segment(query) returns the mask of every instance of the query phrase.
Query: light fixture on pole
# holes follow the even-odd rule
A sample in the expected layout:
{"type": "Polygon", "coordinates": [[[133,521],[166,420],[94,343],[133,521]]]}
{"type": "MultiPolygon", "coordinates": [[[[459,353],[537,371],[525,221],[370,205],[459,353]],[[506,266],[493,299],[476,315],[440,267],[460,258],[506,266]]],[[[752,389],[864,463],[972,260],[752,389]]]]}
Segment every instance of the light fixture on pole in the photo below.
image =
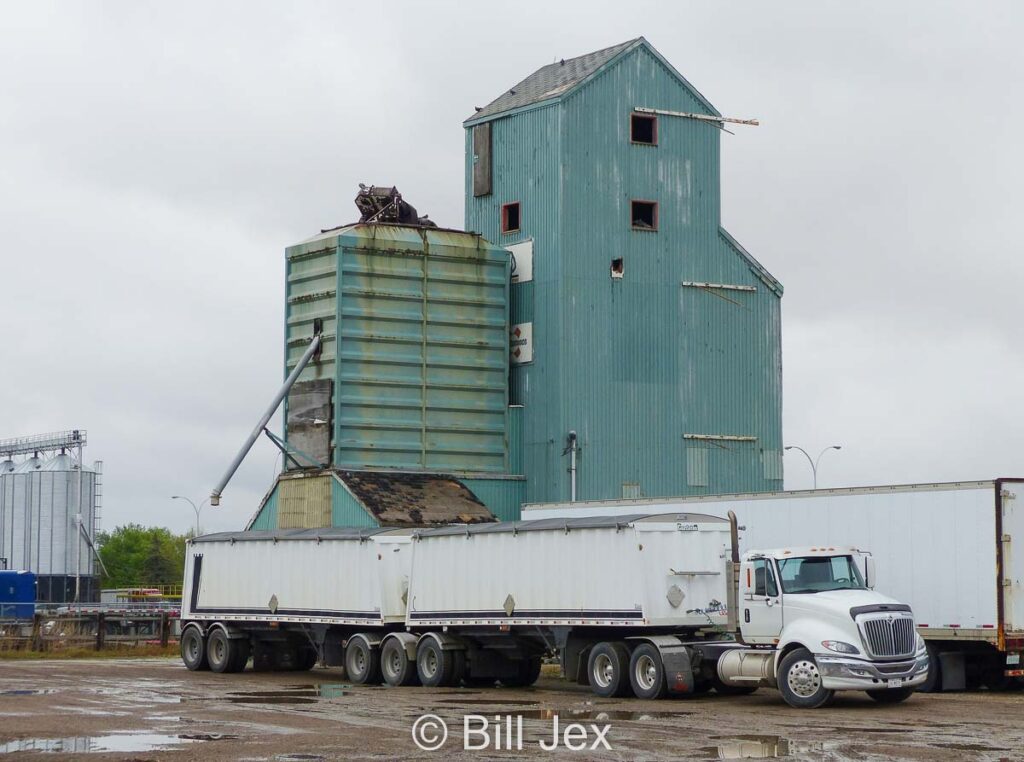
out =
{"type": "Polygon", "coordinates": [[[187,497],[181,496],[171,496],[171,499],[185,500],[191,505],[196,515],[196,529],[195,536],[199,536],[200,532],[200,514],[203,507],[209,502],[209,498],[206,499],[197,507],[193,501],[187,497]]]}
{"type": "Polygon", "coordinates": [[[814,489],[817,489],[817,474],[818,464],[822,456],[829,450],[841,450],[841,446],[833,445],[825,448],[819,453],[816,459],[812,459],[808,452],[801,447],[797,446],[786,446],[783,450],[797,450],[804,454],[812,468],[813,481],[814,489]]]}

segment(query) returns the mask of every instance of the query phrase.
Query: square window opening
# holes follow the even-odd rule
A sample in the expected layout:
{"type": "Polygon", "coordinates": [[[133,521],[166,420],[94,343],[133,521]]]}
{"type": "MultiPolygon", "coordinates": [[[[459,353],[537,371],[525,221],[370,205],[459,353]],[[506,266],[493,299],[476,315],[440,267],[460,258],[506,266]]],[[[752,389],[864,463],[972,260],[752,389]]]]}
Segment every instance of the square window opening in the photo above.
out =
{"type": "Polygon", "coordinates": [[[502,233],[511,233],[519,231],[521,225],[520,202],[513,202],[502,206],[501,213],[501,229],[502,233]]]}
{"type": "Polygon", "coordinates": [[[613,279],[621,279],[624,275],[624,258],[617,258],[612,260],[610,270],[610,274],[613,279]]]}
{"type": "Polygon", "coordinates": [[[649,145],[657,145],[658,141],[657,116],[653,115],[639,114],[633,113],[630,120],[631,142],[636,144],[649,145]]]}
{"type": "Polygon", "coordinates": [[[631,202],[631,224],[633,229],[654,231],[658,229],[658,203],[651,201],[645,201],[635,200],[631,202]]]}

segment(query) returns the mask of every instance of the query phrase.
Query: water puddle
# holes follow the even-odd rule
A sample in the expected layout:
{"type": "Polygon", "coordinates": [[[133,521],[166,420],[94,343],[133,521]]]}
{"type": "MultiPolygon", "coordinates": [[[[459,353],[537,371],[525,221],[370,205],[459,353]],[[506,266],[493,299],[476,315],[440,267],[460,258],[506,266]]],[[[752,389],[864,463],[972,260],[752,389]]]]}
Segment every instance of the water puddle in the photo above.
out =
{"type": "Polygon", "coordinates": [[[287,754],[274,756],[274,759],[283,762],[301,762],[321,760],[325,760],[327,758],[321,755],[309,754],[287,754]]]}
{"type": "Polygon", "coordinates": [[[144,688],[139,690],[127,690],[122,687],[109,687],[93,688],[81,688],[85,692],[101,696],[112,696],[124,702],[129,702],[135,704],[182,704],[182,699],[180,695],[169,694],[156,690],[149,690],[144,688]]]}
{"type": "Polygon", "coordinates": [[[333,699],[349,695],[350,685],[341,683],[324,683],[322,684],[303,685],[277,690],[268,690],[230,693],[226,700],[231,703],[250,704],[313,704],[319,699],[333,699]]]}
{"type": "Polygon", "coordinates": [[[1000,747],[988,746],[980,744],[960,743],[939,743],[933,745],[940,748],[944,748],[962,751],[980,751],[995,752],[1010,751],[1010,749],[1005,747],[1000,747]]]}
{"type": "Polygon", "coordinates": [[[237,740],[240,736],[231,734],[207,733],[196,733],[192,734],[180,734],[178,738],[190,741],[210,741],[233,740],[237,740]]]}
{"type": "Polygon", "coordinates": [[[510,714],[528,719],[553,720],[556,716],[561,719],[607,721],[644,721],[664,719],[671,719],[693,714],[693,712],[654,712],[615,710],[583,709],[556,710],[548,709],[517,711],[510,714]]]}
{"type": "Polygon", "coordinates": [[[735,737],[719,745],[701,748],[700,752],[713,759],[755,759],[787,757],[793,755],[804,755],[823,751],[838,745],[807,741],[797,741],[777,736],[758,735],[735,737]]]}
{"type": "Polygon", "coordinates": [[[465,701],[458,699],[441,699],[438,703],[446,704],[469,705],[475,706],[480,705],[515,706],[528,706],[537,704],[539,701],[521,700],[483,699],[469,699],[465,701]]]}
{"type": "Polygon", "coordinates": [[[111,734],[98,736],[44,739],[34,738],[11,741],[0,744],[0,754],[30,751],[49,753],[98,753],[143,752],[166,750],[205,739],[196,739],[175,735],[151,734],[111,734]]]}
{"type": "Polygon", "coordinates": [[[0,691],[0,696],[25,696],[46,695],[55,693],[56,689],[49,688],[47,689],[16,689],[0,691]]]}

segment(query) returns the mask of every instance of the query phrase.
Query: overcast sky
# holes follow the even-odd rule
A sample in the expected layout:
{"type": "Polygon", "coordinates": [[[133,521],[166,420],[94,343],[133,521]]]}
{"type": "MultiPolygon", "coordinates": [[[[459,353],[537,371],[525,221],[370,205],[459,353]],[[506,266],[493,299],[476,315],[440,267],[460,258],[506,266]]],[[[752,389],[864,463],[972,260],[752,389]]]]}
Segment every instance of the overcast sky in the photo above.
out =
{"type": "MultiPolygon", "coordinates": [[[[444,226],[463,227],[463,119],[540,66],[643,35],[724,114],[763,122],[723,137],[723,224],[787,287],[783,303],[784,440],[812,451],[839,443],[821,462],[820,487],[1024,475],[1021,207],[1024,5],[1009,3],[646,3],[365,3],[0,3],[0,438],[80,427],[89,430],[88,460],[105,460],[104,527],[133,521],[185,530],[195,517],[172,493],[204,498],[278,386],[282,373],[283,249],[321,229],[354,220],[356,183],[396,184],[417,208],[444,226]]],[[[204,509],[204,529],[241,528],[273,481],[276,450],[261,441],[227,491],[221,509],[204,509]]],[[[810,487],[810,467],[794,451],[786,455],[786,488],[810,487]]]]}

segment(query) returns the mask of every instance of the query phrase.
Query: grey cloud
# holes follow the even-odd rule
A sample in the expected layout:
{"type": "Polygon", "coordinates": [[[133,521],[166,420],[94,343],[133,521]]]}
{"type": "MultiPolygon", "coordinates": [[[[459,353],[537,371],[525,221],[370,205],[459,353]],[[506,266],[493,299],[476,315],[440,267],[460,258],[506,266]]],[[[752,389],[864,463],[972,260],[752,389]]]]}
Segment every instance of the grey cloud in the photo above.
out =
{"type": "MultiPolygon", "coordinates": [[[[168,501],[169,494],[206,495],[281,377],[283,247],[323,228],[353,220],[356,182],[395,182],[415,205],[443,225],[462,226],[463,118],[540,65],[643,34],[726,115],[760,117],[763,125],[723,136],[723,215],[725,224],[787,287],[783,308],[786,437],[812,450],[837,442],[845,448],[823,460],[822,482],[831,485],[989,477],[1021,470],[1019,287],[1024,275],[1017,239],[1021,62],[1018,47],[1023,11],[1016,4],[630,3],[521,4],[391,3],[374,6],[327,3],[154,3],[6,4],[0,29],[0,253],[0,369],[0,437],[80,425],[90,429],[89,455],[107,461],[107,526],[131,520],[187,528],[192,513],[168,501]]],[[[228,490],[224,508],[203,513],[210,528],[238,527],[272,481],[275,451],[262,442],[228,490]]],[[[789,455],[786,486],[809,486],[808,468],[789,455]]]]}

